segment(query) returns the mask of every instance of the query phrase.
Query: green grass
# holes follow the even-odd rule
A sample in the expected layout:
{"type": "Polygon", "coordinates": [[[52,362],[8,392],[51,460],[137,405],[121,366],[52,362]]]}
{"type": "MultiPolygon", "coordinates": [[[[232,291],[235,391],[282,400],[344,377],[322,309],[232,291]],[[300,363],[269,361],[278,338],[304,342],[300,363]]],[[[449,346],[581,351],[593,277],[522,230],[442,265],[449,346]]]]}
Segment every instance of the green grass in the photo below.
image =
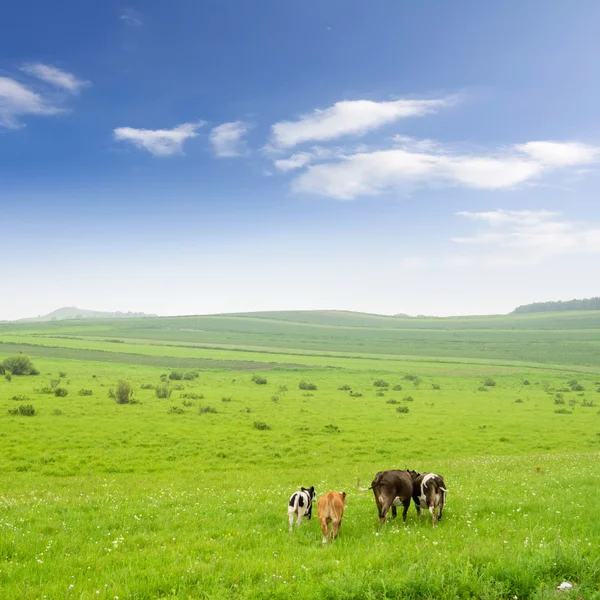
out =
{"type": "MultiPolygon", "coordinates": [[[[501,357],[490,359],[472,345],[469,360],[449,357],[445,362],[416,361],[365,349],[364,357],[315,348],[296,354],[228,349],[186,347],[169,324],[147,319],[157,326],[156,339],[128,336],[137,323],[79,323],[2,327],[0,361],[19,343],[56,343],[61,354],[35,355],[53,348],[42,345],[31,353],[40,376],[0,378],[0,598],[291,598],[401,598],[454,600],[458,598],[600,598],[600,521],[597,506],[600,476],[600,374],[576,371],[581,365],[565,366],[551,348],[552,367],[510,364],[501,357]],[[449,488],[446,512],[436,531],[411,508],[406,526],[396,521],[379,528],[373,494],[358,492],[356,482],[369,483],[377,470],[406,467],[442,473],[449,488]],[[323,549],[317,518],[288,535],[287,499],[301,485],[315,485],[318,494],[335,489],[349,493],[339,540],[323,549]],[[153,388],[171,368],[184,369],[202,367],[198,379],[170,381],[171,397],[158,399],[153,388]],[[138,404],[119,405],[107,395],[120,378],[132,382],[138,404]],[[33,404],[36,416],[15,416],[7,412],[21,404],[33,404]],[[40,391],[58,379],[69,395],[60,397],[40,391]],[[563,579],[577,584],[574,594],[554,592],[563,579]],[[557,392],[571,414],[555,414],[557,392]],[[565,391],[574,378],[585,388],[583,392],[565,391]],[[316,385],[317,390],[298,389],[302,380],[316,385]],[[255,373],[268,379],[264,386],[251,381],[255,373]],[[132,355],[156,361],[146,364],[131,360],[132,355]],[[49,338],[38,335],[70,335],[80,339],[49,338]],[[265,422],[271,429],[256,430],[254,422],[265,422]],[[496,385],[482,385],[489,376],[496,385]],[[170,335],[175,346],[163,344],[170,335]],[[408,414],[395,410],[406,404],[408,414]],[[389,386],[372,385],[383,379],[389,386]],[[209,406],[217,412],[199,412],[209,406]]],[[[525,349],[536,346],[530,338],[515,330],[513,342],[525,349]]],[[[293,350],[299,340],[282,337],[280,343],[293,350]]],[[[535,363],[539,359],[526,353],[523,360],[535,363]]],[[[328,330],[329,324],[303,325],[328,330]]]]}

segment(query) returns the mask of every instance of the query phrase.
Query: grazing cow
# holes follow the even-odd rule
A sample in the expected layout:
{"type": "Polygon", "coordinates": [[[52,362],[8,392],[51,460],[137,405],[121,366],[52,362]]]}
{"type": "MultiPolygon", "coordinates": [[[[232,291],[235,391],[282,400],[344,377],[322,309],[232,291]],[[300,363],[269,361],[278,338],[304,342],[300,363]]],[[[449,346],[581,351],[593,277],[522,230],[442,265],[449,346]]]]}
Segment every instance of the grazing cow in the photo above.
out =
{"type": "Polygon", "coordinates": [[[445,502],[445,496],[448,491],[442,476],[432,473],[423,473],[421,474],[411,471],[413,482],[413,498],[417,512],[420,517],[420,508],[428,509],[431,515],[433,527],[436,528],[436,522],[435,509],[438,508],[439,512],[437,519],[441,521],[445,502]]]}
{"type": "Polygon", "coordinates": [[[289,532],[292,533],[294,516],[297,515],[297,526],[301,525],[303,516],[307,514],[307,519],[310,520],[312,515],[312,504],[316,499],[316,494],[313,486],[307,488],[301,487],[301,491],[294,492],[289,500],[288,506],[289,528],[289,532]]]}
{"type": "Polygon", "coordinates": [[[318,515],[323,536],[322,541],[324,546],[329,538],[330,541],[338,535],[342,520],[345,506],[346,492],[339,493],[332,491],[318,498],[318,515]],[[331,524],[331,528],[329,530],[329,524],[331,524]]]}
{"type": "Polygon", "coordinates": [[[410,472],[406,470],[390,470],[377,473],[369,489],[373,489],[381,525],[385,523],[386,517],[391,506],[393,519],[397,516],[396,506],[403,505],[403,522],[405,522],[411,498],[413,497],[413,479],[410,472]]]}

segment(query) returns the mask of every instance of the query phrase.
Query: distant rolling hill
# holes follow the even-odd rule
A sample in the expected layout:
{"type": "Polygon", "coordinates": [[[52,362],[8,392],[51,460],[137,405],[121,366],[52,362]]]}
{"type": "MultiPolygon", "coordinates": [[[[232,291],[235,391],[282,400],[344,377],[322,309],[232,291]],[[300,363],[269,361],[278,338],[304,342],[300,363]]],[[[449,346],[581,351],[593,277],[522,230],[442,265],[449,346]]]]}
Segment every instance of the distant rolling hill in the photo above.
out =
{"type": "Polygon", "coordinates": [[[156,317],[155,315],[133,312],[106,312],[82,309],[75,307],[62,307],[46,315],[30,318],[20,319],[14,322],[24,323],[27,322],[40,322],[55,321],[72,320],[95,319],[108,319],[131,318],[156,317]]]}

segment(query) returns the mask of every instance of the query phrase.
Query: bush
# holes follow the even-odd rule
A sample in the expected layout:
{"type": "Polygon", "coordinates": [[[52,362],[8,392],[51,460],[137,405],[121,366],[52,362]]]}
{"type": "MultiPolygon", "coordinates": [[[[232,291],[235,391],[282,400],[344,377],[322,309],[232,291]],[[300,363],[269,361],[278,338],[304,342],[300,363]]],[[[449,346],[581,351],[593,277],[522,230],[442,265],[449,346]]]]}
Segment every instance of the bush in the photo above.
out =
{"type": "Polygon", "coordinates": [[[382,391],[377,391],[376,394],[377,397],[382,397],[386,394],[382,391]]]}
{"type": "Polygon", "coordinates": [[[389,383],[387,381],[380,379],[373,381],[373,386],[376,387],[381,387],[385,388],[389,387],[389,383]]]}
{"type": "Polygon", "coordinates": [[[572,388],[573,387],[577,385],[578,385],[578,381],[574,379],[567,381],[567,385],[572,388]]]}
{"type": "Polygon", "coordinates": [[[183,377],[184,380],[193,380],[199,377],[199,372],[197,371],[189,371],[184,374],[183,377]]]}
{"type": "Polygon", "coordinates": [[[53,390],[54,389],[59,386],[60,382],[60,380],[56,379],[52,379],[50,382],[50,386],[53,390]]]}
{"type": "Polygon", "coordinates": [[[189,400],[183,400],[182,403],[183,406],[187,407],[191,407],[193,404],[193,402],[189,400]]]}
{"type": "Polygon", "coordinates": [[[232,398],[230,397],[222,397],[221,399],[223,403],[228,403],[232,401],[232,398]]]}
{"type": "Polygon", "coordinates": [[[0,363],[0,375],[5,375],[6,371],[6,370],[2,363],[0,363]]]}
{"type": "Polygon", "coordinates": [[[253,426],[255,429],[262,430],[267,430],[271,429],[269,425],[264,422],[260,421],[254,421],[253,426]]]}
{"type": "Polygon", "coordinates": [[[579,392],[584,391],[584,386],[580,384],[577,384],[571,387],[572,391],[579,392]]]}
{"type": "Polygon", "coordinates": [[[28,375],[39,374],[39,371],[36,370],[31,360],[27,355],[19,354],[6,358],[2,364],[5,370],[10,372],[13,375],[28,375]]]}
{"type": "Polygon", "coordinates": [[[200,406],[199,409],[199,414],[209,413],[216,414],[217,412],[216,408],[215,408],[211,406],[200,406]]]}
{"type": "Polygon", "coordinates": [[[351,397],[356,397],[354,398],[361,397],[362,397],[363,394],[359,392],[350,392],[349,395],[351,397]]]}
{"type": "Polygon", "coordinates": [[[116,390],[109,390],[109,397],[113,398],[119,404],[123,404],[134,403],[134,395],[133,388],[130,382],[123,380],[119,380],[116,390]]]}
{"type": "Polygon", "coordinates": [[[204,395],[191,392],[186,393],[180,394],[180,398],[185,399],[197,400],[198,399],[204,399],[204,395]]]}
{"type": "Polygon", "coordinates": [[[24,395],[16,395],[11,397],[11,399],[15,401],[25,401],[29,400],[29,397],[24,395]]]}
{"type": "Polygon", "coordinates": [[[401,405],[403,406],[397,406],[396,411],[399,413],[408,413],[409,411],[409,410],[408,406],[401,405]]]}
{"type": "Polygon", "coordinates": [[[554,400],[554,404],[559,405],[565,404],[565,401],[562,393],[556,393],[555,396],[554,400]]]}
{"type": "Polygon", "coordinates": [[[432,389],[435,390],[441,390],[441,388],[440,384],[434,383],[432,385],[432,389]]]}
{"type": "Polygon", "coordinates": [[[9,382],[13,381],[12,380],[12,377],[10,373],[6,373],[5,375],[5,379],[9,382]]]}
{"type": "Polygon", "coordinates": [[[18,408],[13,409],[9,409],[8,413],[12,415],[30,416],[34,416],[36,413],[35,408],[31,404],[25,405],[21,404],[18,408]]]}
{"type": "Polygon", "coordinates": [[[573,407],[577,404],[577,400],[573,398],[572,398],[568,400],[568,404],[572,407],[573,407]]]}
{"type": "Polygon", "coordinates": [[[482,392],[486,392],[488,391],[486,387],[482,386],[480,386],[479,388],[478,386],[478,391],[482,392]]]}
{"type": "Polygon", "coordinates": [[[398,384],[394,386],[393,386],[392,390],[395,391],[402,391],[403,388],[402,385],[398,384]]]}
{"type": "Polygon", "coordinates": [[[302,390],[317,390],[317,386],[315,384],[302,380],[299,384],[299,389],[302,390]]]}
{"type": "Polygon", "coordinates": [[[182,414],[185,412],[183,408],[176,406],[171,406],[168,411],[168,414],[182,414]]]}
{"type": "Polygon", "coordinates": [[[346,384],[339,387],[338,390],[343,391],[351,391],[352,387],[346,384]]]}
{"type": "Polygon", "coordinates": [[[414,400],[412,396],[405,396],[404,398],[403,396],[403,401],[408,402],[413,402],[414,400]]]}
{"type": "Polygon", "coordinates": [[[256,383],[258,385],[263,385],[267,384],[267,379],[264,377],[259,375],[255,375],[252,377],[252,381],[256,383]]]}
{"type": "Polygon", "coordinates": [[[65,397],[68,395],[68,391],[66,388],[58,387],[54,389],[54,392],[55,396],[60,397],[65,397]]]}
{"type": "Polygon", "coordinates": [[[54,409],[52,414],[56,416],[60,416],[63,415],[63,411],[62,410],[57,408],[58,409],[54,409]]]}
{"type": "Polygon", "coordinates": [[[63,371],[60,371],[59,374],[59,378],[65,378],[67,377],[67,373],[63,371]]]}
{"type": "Polygon", "coordinates": [[[522,383],[522,385],[526,386],[530,385],[530,384],[529,380],[523,380],[522,383]]]}
{"type": "Polygon", "coordinates": [[[483,385],[487,387],[492,387],[496,386],[496,382],[490,377],[485,377],[483,381],[483,385]]]}
{"type": "Polygon", "coordinates": [[[155,394],[157,398],[170,398],[172,391],[167,383],[163,383],[155,386],[155,394]]]}
{"type": "Polygon", "coordinates": [[[408,374],[404,376],[404,379],[408,381],[414,381],[418,379],[418,376],[412,374],[408,374]]]}
{"type": "Polygon", "coordinates": [[[93,394],[92,390],[88,389],[80,389],[78,393],[79,396],[90,396],[93,394]]]}
{"type": "Polygon", "coordinates": [[[279,402],[280,398],[278,395],[273,395],[271,398],[272,402],[276,403],[279,402]]]}
{"type": "Polygon", "coordinates": [[[393,405],[398,404],[399,404],[398,400],[394,399],[395,398],[391,398],[385,401],[387,402],[385,403],[393,405]]]}
{"type": "Polygon", "coordinates": [[[183,380],[184,376],[184,373],[180,371],[172,371],[167,377],[171,380],[183,380]]]}
{"type": "Polygon", "coordinates": [[[516,403],[523,403],[523,400],[519,398],[520,399],[516,399],[515,402],[516,403]]]}
{"type": "Polygon", "coordinates": [[[315,395],[310,392],[306,392],[302,394],[304,397],[312,397],[315,395]]]}
{"type": "Polygon", "coordinates": [[[281,395],[285,394],[288,390],[288,387],[285,385],[280,385],[278,389],[278,393],[281,395]]]}
{"type": "Polygon", "coordinates": [[[572,414],[572,411],[565,408],[561,408],[554,411],[555,413],[560,414],[572,414]]]}
{"type": "Polygon", "coordinates": [[[54,391],[51,387],[47,386],[44,387],[38,390],[34,390],[37,391],[41,392],[39,393],[48,394],[53,394],[54,392],[54,391]]]}
{"type": "Polygon", "coordinates": [[[584,407],[594,407],[595,405],[594,401],[590,400],[583,399],[581,403],[581,406],[584,407]]]}
{"type": "Polygon", "coordinates": [[[340,433],[340,430],[338,426],[331,424],[329,424],[324,427],[324,431],[328,433],[340,433]]]}
{"type": "Polygon", "coordinates": [[[157,387],[153,384],[147,383],[141,385],[140,388],[145,390],[150,389],[154,389],[157,387]]]}

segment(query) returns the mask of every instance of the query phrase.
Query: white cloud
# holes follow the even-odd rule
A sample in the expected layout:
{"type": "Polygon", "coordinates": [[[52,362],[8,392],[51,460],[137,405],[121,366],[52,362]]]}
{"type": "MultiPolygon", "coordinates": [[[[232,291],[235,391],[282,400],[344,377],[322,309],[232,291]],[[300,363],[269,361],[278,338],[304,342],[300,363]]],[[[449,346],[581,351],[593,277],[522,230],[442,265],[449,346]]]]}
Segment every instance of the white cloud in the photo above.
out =
{"type": "Polygon", "coordinates": [[[25,86],[15,80],[5,77],[0,77],[0,127],[4,127],[14,129],[20,127],[19,117],[26,115],[55,115],[64,112],[64,110],[49,103],[39,94],[34,92],[25,86]]]}
{"type": "Polygon", "coordinates": [[[216,156],[223,157],[234,157],[239,156],[242,152],[240,146],[241,142],[241,138],[245,135],[248,130],[248,125],[241,121],[236,121],[222,124],[212,129],[210,136],[211,143],[216,156]]]}
{"type": "Polygon", "coordinates": [[[591,254],[600,253],[600,225],[582,224],[562,219],[559,213],[544,210],[536,211],[515,211],[498,210],[486,212],[459,212],[458,215],[483,224],[489,228],[469,237],[452,238],[453,242],[463,245],[479,245],[476,255],[462,255],[452,256],[447,259],[448,266],[471,266],[475,265],[496,266],[528,266],[537,264],[555,256],[567,254],[591,254]]]}
{"type": "Polygon", "coordinates": [[[71,73],[59,69],[51,65],[47,65],[40,63],[33,63],[22,66],[21,70],[28,74],[54,86],[64,89],[75,94],[79,92],[82,88],[90,85],[89,81],[81,80],[71,73]]]}
{"type": "Polygon", "coordinates": [[[138,27],[143,24],[140,16],[138,12],[133,9],[129,8],[123,10],[119,16],[119,19],[123,21],[128,25],[134,27],[138,27]]]}
{"type": "Polygon", "coordinates": [[[404,118],[415,116],[421,116],[435,112],[456,102],[456,97],[430,100],[402,100],[383,102],[376,102],[367,100],[341,101],[326,109],[316,109],[312,113],[301,116],[299,120],[278,122],[272,126],[272,142],[275,147],[289,148],[308,141],[323,141],[335,139],[347,135],[360,135],[365,134],[369,131],[404,118]]]}
{"type": "Polygon", "coordinates": [[[138,129],[127,127],[121,127],[114,130],[114,136],[117,141],[128,141],[132,143],[137,147],[148,151],[156,156],[167,156],[182,153],[183,149],[183,145],[186,140],[197,136],[196,130],[200,128],[204,124],[203,120],[195,123],[185,123],[168,130],[158,130],[138,129]]]}
{"type": "Polygon", "coordinates": [[[596,161],[599,155],[598,148],[575,143],[545,142],[532,142],[510,148],[496,154],[480,155],[445,152],[441,146],[429,140],[419,149],[414,149],[415,143],[406,144],[406,138],[401,138],[404,147],[394,149],[355,153],[336,162],[309,166],[305,172],[295,179],[292,185],[295,191],[318,194],[344,200],[352,199],[364,195],[374,195],[395,189],[407,189],[426,186],[461,186],[478,189],[496,190],[511,188],[534,180],[545,172],[555,168],[589,164],[596,161]]]}
{"type": "Polygon", "coordinates": [[[309,151],[298,152],[285,159],[278,159],[274,161],[275,167],[281,171],[289,171],[301,168],[313,162],[323,160],[329,160],[335,158],[342,158],[347,154],[342,148],[326,148],[319,146],[315,146],[309,151]]]}

